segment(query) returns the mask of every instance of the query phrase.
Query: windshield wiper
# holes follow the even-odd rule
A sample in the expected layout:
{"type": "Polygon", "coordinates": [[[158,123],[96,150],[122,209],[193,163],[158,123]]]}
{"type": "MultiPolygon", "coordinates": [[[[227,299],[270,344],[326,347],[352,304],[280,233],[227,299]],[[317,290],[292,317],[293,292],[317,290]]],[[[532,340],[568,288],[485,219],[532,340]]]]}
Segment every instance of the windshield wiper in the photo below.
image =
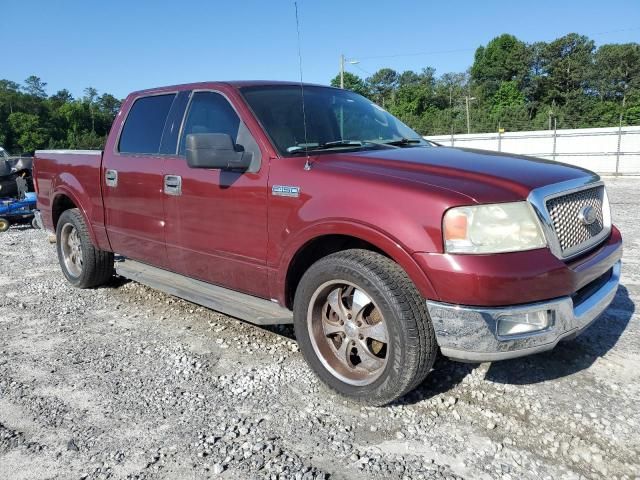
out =
{"type": "Polygon", "coordinates": [[[421,139],[414,139],[404,138],[405,137],[398,139],[385,142],[381,142],[386,145],[398,146],[402,146],[416,144],[420,144],[424,141],[421,139]]]}
{"type": "Polygon", "coordinates": [[[359,147],[363,146],[363,142],[351,140],[337,140],[314,145],[299,145],[290,147],[287,149],[289,153],[295,153],[308,151],[312,151],[323,150],[340,147],[359,147]]]}
{"type": "Polygon", "coordinates": [[[316,147],[312,147],[311,150],[320,150],[333,148],[338,147],[352,147],[350,146],[356,147],[363,146],[363,143],[359,141],[347,140],[338,140],[334,141],[326,142],[320,144],[316,147]]]}

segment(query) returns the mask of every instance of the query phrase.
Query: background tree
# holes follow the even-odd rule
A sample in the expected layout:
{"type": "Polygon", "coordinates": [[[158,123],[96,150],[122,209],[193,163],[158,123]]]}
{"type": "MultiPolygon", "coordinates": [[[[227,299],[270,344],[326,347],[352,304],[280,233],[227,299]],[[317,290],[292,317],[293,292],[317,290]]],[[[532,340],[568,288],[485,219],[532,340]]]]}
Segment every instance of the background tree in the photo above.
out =
{"type": "Polygon", "coordinates": [[[14,112],[14,108],[18,108],[18,100],[20,96],[19,84],[8,80],[0,80],[0,145],[12,145],[12,132],[8,122],[9,115],[14,112]]]}
{"type": "Polygon", "coordinates": [[[571,33],[550,42],[536,42],[528,44],[509,34],[502,34],[476,50],[473,63],[467,73],[450,72],[437,77],[433,68],[425,67],[419,73],[410,70],[399,73],[389,68],[382,68],[363,82],[359,80],[356,87],[369,92],[368,96],[422,134],[463,133],[466,129],[465,96],[475,98],[470,104],[471,130],[490,132],[500,127],[513,131],[552,128],[553,124],[560,128],[600,127],[617,125],[621,118],[624,124],[640,125],[640,43],[605,44],[596,49],[594,41],[585,36],[571,33]]]}
{"type": "Polygon", "coordinates": [[[40,148],[102,148],[111,124],[121,105],[121,101],[107,93],[101,95],[92,87],[86,88],[82,99],[74,99],[69,90],[63,89],[48,97],[46,91],[46,83],[34,75],[26,79],[23,85],[7,80],[0,80],[0,144],[12,153],[28,153],[40,148]]]}
{"type": "MultiPolygon", "coordinates": [[[[343,81],[344,79],[344,88],[355,92],[361,95],[366,96],[370,96],[370,92],[368,86],[363,79],[356,75],[352,73],[348,72],[344,72],[343,81]]],[[[340,87],[340,73],[330,80],[330,85],[334,87],[340,87]]]]}
{"type": "Polygon", "coordinates": [[[395,70],[388,68],[384,68],[379,70],[366,80],[371,90],[371,93],[376,102],[385,108],[385,104],[390,103],[397,87],[399,75],[395,70]]]}
{"type": "Polygon", "coordinates": [[[481,46],[476,50],[473,64],[470,70],[472,80],[482,85],[487,96],[493,96],[503,82],[515,82],[516,88],[522,88],[530,71],[531,63],[531,51],[524,42],[509,34],[502,34],[489,42],[486,47],[481,46]]]}
{"type": "Polygon", "coordinates": [[[42,99],[47,97],[46,91],[46,87],[47,83],[42,81],[38,76],[32,75],[27,78],[24,83],[23,90],[29,95],[42,99]]]}
{"type": "Polygon", "coordinates": [[[69,103],[73,101],[73,97],[71,93],[66,89],[60,90],[50,97],[49,97],[52,107],[58,108],[64,104],[69,103]]]}
{"type": "Polygon", "coordinates": [[[599,47],[594,58],[594,86],[603,102],[614,102],[620,104],[621,113],[628,97],[637,98],[640,93],[640,44],[610,44],[599,47]]]}
{"type": "Polygon", "coordinates": [[[542,90],[539,95],[542,100],[548,103],[554,101],[561,106],[572,100],[575,100],[585,93],[589,84],[590,76],[593,71],[592,65],[595,46],[594,42],[586,37],[575,33],[571,33],[556,40],[546,45],[541,52],[541,74],[546,80],[540,83],[542,90]]]}
{"type": "Polygon", "coordinates": [[[111,122],[111,119],[115,117],[120,109],[122,102],[112,95],[107,93],[103,93],[97,100],[99,110],[103,115],[107,121],[111,122]]]}
{"type": "Polygon", "coordinates": [[[8,120],[9,124],[13,130],[15,137],[16,144],[25,152],[31,152],[39,148],[43,148],[46,144],[48,137],[45,129],[40,124],[40,120],[37,115],[20,112],[15,112],[9,115],[8,120]]]}
{"type": "MultiPolygon", "coordinates": [[[[422,134],[449,134],[466,132],[465,95],[475,98],[470,104],[471,129],[475,132],[494,132],[499,126],[511,131],[553,128],[554,123],[560,128],[601,127],[618,125],[621,119],[624,125],[640,125],[640,43],[595,45],[587,36],[571,33],[550,42],[526,43],[509,34],[502,34],[476,50],[469,72],[451,72],[439,75],[430,67],[399,72],[390,68],[382,68],[366,79],[349,72],[344,75],[345,87],[375,101],[422,134]]],[[[109,93],[101,93],[88,86],[81,99],[74,98],[65,88],[48,97],[45,82],[34,74],[21,84],[5,79],[0,81],[0,144],[12,153],[28,152],[38,148],[102,148],[111,124],[121,105],[121,101],[109,93]]],[[[339,86],[339,75],[331,79],[331,86],[339,86]]]]}
{"type": "Polygon", "coordinates": [[[88,106],[90,114],[91,120],[91,131],[95,133],[95,125],[94,104],[98,93],[96,89],[92,87],[88,87],[83,90],[85,95],[83,100],[88,106]]]}

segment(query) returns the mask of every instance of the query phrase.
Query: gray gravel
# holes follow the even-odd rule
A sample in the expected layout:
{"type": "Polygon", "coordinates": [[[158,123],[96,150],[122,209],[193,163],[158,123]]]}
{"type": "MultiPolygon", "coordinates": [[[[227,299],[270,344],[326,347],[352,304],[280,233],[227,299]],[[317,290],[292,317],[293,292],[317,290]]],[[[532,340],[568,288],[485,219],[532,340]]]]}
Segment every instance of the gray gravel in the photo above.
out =
{"type": "Polygon", "coordinates": [[[418,390],[389,408],[358,407],[331,393],[319,383],[303,361],[289,327],[266,330],[257,328],[131,282],[116,282],[109,288],[79,291],[65,284],[45,232],[15,227],[0,236],[0,478],[160,478],[297,479],[566,478],[640,478],[640,329],[634,303],[640,299],[640,179],[608,180],[614,218],[626,237],[622,285],[609,312],[577,340],[535,357],[493,364],[467,365],[440,360],[426,382],[418,390]]]}

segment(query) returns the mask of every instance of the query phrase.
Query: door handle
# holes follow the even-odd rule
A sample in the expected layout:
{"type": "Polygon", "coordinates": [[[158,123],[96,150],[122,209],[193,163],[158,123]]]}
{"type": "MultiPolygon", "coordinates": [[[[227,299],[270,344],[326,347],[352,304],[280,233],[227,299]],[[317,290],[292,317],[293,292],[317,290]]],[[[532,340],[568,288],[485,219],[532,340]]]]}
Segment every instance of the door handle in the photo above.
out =
{"type": "Polygon", "coordinates": [[[118,181],[118,172],[115,170],[106,170],[105,175],[105,180],[106,186],[111,187],[117,187],[118,181]]]}
{"type": "Polygon", "coordinates": [[[182,192],[181,193],[182,180],[181,176],[173,175],[164,175],[164,193],[168,195],[176,196],[180,196],[182,192]]]}

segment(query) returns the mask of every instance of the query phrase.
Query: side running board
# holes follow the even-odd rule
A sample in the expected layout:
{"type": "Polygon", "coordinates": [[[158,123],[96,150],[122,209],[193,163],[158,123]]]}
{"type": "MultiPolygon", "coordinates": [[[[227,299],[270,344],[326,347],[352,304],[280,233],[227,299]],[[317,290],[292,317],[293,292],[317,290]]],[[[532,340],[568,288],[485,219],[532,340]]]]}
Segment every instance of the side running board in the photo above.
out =
{"type": "Polygon", "coordinates": [[[200,281],[175,273],[132,260],[125,259],[115,262],[116,273],[121,276],[167,293],[225,314],[258,325],[291,324],[293,320],[292,312],[273,302],[200,281]]]}

